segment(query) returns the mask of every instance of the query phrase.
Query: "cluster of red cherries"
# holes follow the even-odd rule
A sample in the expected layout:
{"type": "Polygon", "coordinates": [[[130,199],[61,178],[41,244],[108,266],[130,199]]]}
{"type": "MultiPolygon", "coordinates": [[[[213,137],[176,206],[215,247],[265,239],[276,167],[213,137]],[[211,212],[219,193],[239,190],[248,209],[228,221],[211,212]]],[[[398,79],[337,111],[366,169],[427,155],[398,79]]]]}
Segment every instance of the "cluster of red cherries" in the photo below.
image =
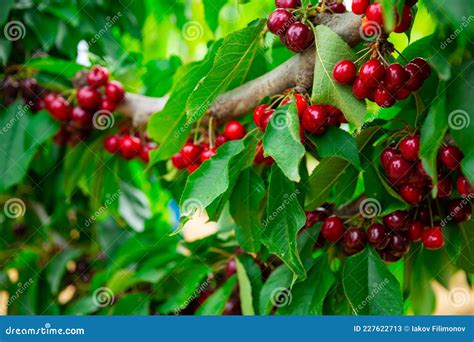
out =
{"type": "Polygon", "coordinates": [[[217,148],[228,141],[243,139],[247,133],[245,127],[239,122],[234,120],[227,123],[223,132],[216,137],[215,142],[215,146],[212,146],[205,142],[195,143],[192,139],[188,140],[181,150],[181,151],[175,154],[171,159],[173,166],[179,170],[187,169],[188,173],[192,173],[198,169],[203,162],[212,158],[217,152],[217,148]]]}
{"type": "Polygon", "coordinates": [[[65,98],[61,94],[51,93],[47,94],[44,99],[45,107],[54,119],[61,122],[61,128],[54,137],[54,141],[61,145],[68,143],[74,145],[88,138],[92,131],[94,114],[99,112],[103,115],[111,116],[116,107],[124,98],[125,92],[121,83],[117,81],[109,81],[109,72],[106,68],[99,66],[94,66],[86,75],[87,85],[78,89],[76,95],[76,99],[77,105],[73,105],[65,98]]]}
{"type": "Polygon", "coordinates": [[[149,163],[150,159],[150,151],[151,151],[157,148],[157,144],[150,140],[146,134],[135,133],[133,135],[127,132],[128,128],[126,126],[120,133],[105,137],[104,142],[104,149],[111,154],[116,154],[127,160],[131,160],[135,158],[138,158],[145,163],[149,163]]]}
{"type": "Polygon", "coordinates": [[[268,30],[272,33],[280,37],[283,44],[290,50],[297,53],[303,52],[314,43],[314,34],[312,28],[305,23],[303,17],[312,15],[312,12],[316,13],[320,12],[333,13],[344,13],[346,8],[342,1],[337,0],[327,1],[323,1],[314,8],[310,5],[307,9],[301,9],[301,0],[275,0],[275,4],[277,8],[269,17],[267,24],[268,30]]]}
{"type": "Polygon", "coordinates": [[[333,77],[336,82],[347,85],[352,85],[353,94],[360,99],[368,99],[373,102],[384,108],[392,107],[397,100],[401,100],[405,99],[413,92],[417,91],[422,87],[425,80],[430,76],[431,68],[427,62],[422,58],[418,57],[409,62],[405,67],[398,63],[394,63],[386,66],[379,60],[375,58],[370,59],[361,66],[357,76],[357,67],[351,60],[343,60],[337,63],[333,70],[333,77]]]}
{"type": "MultiPolygon", "coordinates": [[[[425,197],[429,195],[433,188],[432,180],[427,174],[422,165],[419,155],[420,138],[419,135],[413,135],[404,138],[400,141],[398,146],[388,147],[383,150],[380,156],[380,161],[390,183],[396,188],[403,199],[411,205],[415,206],[420,204],[425,197]]],[[[441,148],[438,155],[438,174],[437,195],[438,199],[444,200],[448,200],[453,197],[453,188],[456,187],[458,192],[461,197],[469,197],[474,195],[474,189],[460,170],[460,164],[463,158],[463,154],[458,147],[446,145],[441,148]]],[[[471,208],[470,204],[465,205],[460,211],[455,209],[461,206],[461,200],[451,200],[448,205],[449,210],[456,213],[454,218],[458,222],[462,222],[468,220],[471,214],[471,208]]]]}
{"type": "MultiPolygon", "coordinates": [[[[353,0],[352,5],[352,10],[354,14],[360,15],[364,15],[362,22],[362,30],[366,36],[371,36],[375,34],[379,34],[382,32],[377,32],[378,30],[373,27],[374,23],[381,28],[384,28],[384,17],[381,3],[377,1],[371,3],[371,0],[353,0]]],[[[406,0],[401,14],[395,11],[396,21],[394,32],[399,33],[405,32],[410,28],[412,21],[411,7],[415,5],[418,0],[406,0]]]]}

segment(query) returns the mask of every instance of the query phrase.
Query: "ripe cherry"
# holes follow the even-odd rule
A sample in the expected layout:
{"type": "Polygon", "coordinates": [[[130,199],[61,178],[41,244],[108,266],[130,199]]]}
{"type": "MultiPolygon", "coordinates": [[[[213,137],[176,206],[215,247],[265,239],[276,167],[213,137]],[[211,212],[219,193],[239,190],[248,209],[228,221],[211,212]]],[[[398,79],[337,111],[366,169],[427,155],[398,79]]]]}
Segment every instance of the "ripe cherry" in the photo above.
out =
{"type": "Polygon", "coordinates": [[[414,136],[410,136],[403,139],[400,143],[399,149],[401,154],[406,160],[411,161],[415,161],[419,159],[420,137],[421,136],[416,135],[414,136]]]}
{"type": "Polygon", "coordinates": [[[58,95],[54,93],[49,93],[43,98],[45,105],[46,108],[49,112],[50,110],[50,106],[53,101],[58,97],[58,95]]]}
{"type": "Polygon", "coordinates": [[[389,247],[390,251],[394,256],[401,257],[406,254],[408,253],[410,245],[408,239],[404,236],[397,233],[393,233],[390,238],[389,247]]]}
{"type": "Polygon", "coordinates": [[[396,211],[385,216],[384,215],[383,221],[385,225],[391,229],[398,231],[405,231],[408,229],[409,221],[409,217],[407,212],[399,210],[396,211]]]}
{"type": "Polygon", "coordinates": [[[49,105],[49,111],[54,118],[60,121],[66,121],[70,119],[71,111],[71,109],[69,104],[63,97],[57,96],[59,97],[56,97],[52,100],[51,101],[49,105]]]}
{"type": "Polygon", "coordinates": [[[300,22],[295,23],[291,24],[286,33],[285,37],[286,45],[291,51],[296,52],[302,52],[309,47],[314,43],[314,35],[311,29],[306,25],[300,22]]]}
{"type": "Polygon", "coordinates": [[[120,136],[116,135],[111,135],[113,136],[107,136],[104,140],[104,147],[106,150],[108,152],[112,154],[113,154],[119,151],[121,140],[120,136]]]}
{"type": "Polygon", "coordinates": [[[89,85],[92,87],[96,88],[104,86],[107,84],[109,77],[109,72],[106,67],[98,66],[94,66],[87,74],[86,78],[89,85]]]}
{"type": "Polygon", "coordinates": [[[261,119],[264,113],[268,110],[269,106],[267,104],[263,104],[258,106],[254,109],[253,116],[253,118],[254,122],[257,127],[261,127],[260,126],[261,119]]]}
{"type": "Polygon", "coordinates": [[[138,157],[145,163],[149,163],[150,159],[150,151],[156,149],[156,144],[151,142],[149,142],[144,145],[143,144],[139,152],[138,157]]]}
{"type": "Polygon", "coordinates": [[[117,103],[121,102],[124,98],[125,94],[125,91],[122,84],[120,82],[116,81],[111,81],[106,84],[105,89],[105,93],[109,100],[113,101],[113,102],[117,103]]]}
{"type": "Polygon", "coordinates": [[[301,6],[301,0],[275,0],[275,4],[277,8],[296,8],[301,6]]]}
{"type": "Polygon", "coordinates": [[[457,169],[458,169],[459,165],[463,158],[463,154],[460,150],[460,149],[455,146],[445,146],[440,149],[439,155],[441,160],[441,161],[446,168],[453,171],[457,169]]]}
{"type": "Polygon", "coordinates": [[[317,208],[316,210],[312,211],[307,211],[305,212],[306,216],[306,220],[305,227],[309,228],[313,226],[315,223],[324,221],[329,216],[328,211],[324,208],[317,208]]]}
{"type": "Polygon", "coordinates": [[[374,99],[377,104],[378,105],[383,108],[388,108],[393,106],[395,102],[395,98],[392,96],[391,92],[384,87],[380,86],[376,88],[374,95],[374,99]]]}
{"type": "Polygon", "coordinates": [[[415,220],[410,223],[409,228],[407,233],[408,235],[408,239],[415,242],[421,240],[423,234],[424,226],[422,222],[417,220],[415,220]]]}
{"type": "Polygon", "coordinates": [[[408,98],[411,93],[411,91],[404,87],[404,88],[399,89],[394,95],[396,100],[403,100],[407,98],[408,98]]]}
{"type": "Polygon", "coordinates": [[[267,22],[267,26],[270,32],[274,34],[279,36],[284,35],[289,27],[295,20],[294,16],[286,9],[276,9],[270,16],[267,22]]]}
{"type": "Polygon", "coordinates": [[[200,158],[201,162],[203,162],[212,158],[213,156],[217,154],[216,149],[214,148],[210,149],[207,149],[202,152],[200,158]]]}
{"type": "Polygon", "coordinates": [[[79,89],[77,93],[77,100],[80,107],[86,110],[94,111],[98,109],[100,107],[101,101],[101,94],[95,89],[91,87],[87,86],[79,89]]]}
{"type": "Polygon", "coordinates": [[[176,153],[171,159],[173,166],[177,168],[178,169],[185,169],[188,165],[183,156],[181,152],[176,153]]]}
{"type": "Polygon", "coordinates": [[[429,249],[434,250],[442,248],[444,245],[444,240],[443,233],[441,227],[437,226],[433,227],[431,227],[424,230],[422,237],[422,241],[423,245],[426,249],[429,249]]]}
{"type": "Polygon", "coordinates": [[[347,254],[354,254],[364,249],[366,242],[366,235],[364,230],[360,228],[349,228],[344,234],[343,241],[343,245],[345,250],[347,254]]]}
{"type": "Polygon", "coordinates": [[[364,14],[367,8],[370,4],[370,0],[353,0],[352,3],[352,12],[355,14],[360,15],[364,14]]]}
{"type": "Polygon", "coordinates": [[[227,141],[227,139],[224,134],[219,134],[216,138],[216,148],[218,148],[225,144],[227,141]]]}
{"type": "Polygon", "coordinates": [[[412,20],[412,15],[410,7],[406,5],[404,5],[402,11],[401,19],[398,13],[396,15],[397,23],[395,27],[394,32],[398,33],[402,33],[407,31],[410,28],[412,20]]]}
{"type": "Polygon", "coordinates": [[[120,152],[123,158],[127,159],[128,160],[132,159],[136,156],[137,156],[141,148],[141,144],[140,139],[134,136],[126,135],[122,137],[120,147],[120,152]]]}
{"type": "Polygon", "coordinates": [[[410,90],[411,91],[416,91],[421,88],[422,85],[424,80],[423,75],[419,66],[413,63],[409,63],[405,66],[405,70],[409,76],[409,78],[405,85],[406,89],[410,90]]]}
{"type": "Polygon", "coordinates": [[[420,187],[408,184],[404,184],[400,189],[400,194],[403,199],[407,202],[412,205],[416,205],[420,203],[422,201],[423,197],[423,191],[420,187]]]}
{"type": "Polygon", "coordinates": [[[341,84],[348,84],[353,82],[357,75],[357,69],[355,65],[352,61],[348,60],[342,60],[336,64],[333,70],[333,77],[336,81],[337,82],[341,84]]]}
{"type": "Polygon", "coordinates": [[[457,178],[457,179],[456,183],[458,192],[462,197],[466,197],[471,196],[474,192],[474,188],[469,182],[465,176],[461,175],[457,178]]]}
{"type": "Polygon", "coordinates": [[[111,101],[106,97],[102,97],[99,110],[106,111],[112,113],[115,111],[116,107],[116,103],[112,101],[111,101]]]}
{"type": "Polygon", "coordinates": [[[369,243],[370,244],[375,248],[379,250],[385,249],[387,246],[389,242],[389,235],[384,225],[376,223],[370,226],[367,231],[367,239],[369,243]]]}
{"type": "Polygon", "coordinates": [[[186,165],[188,166],[195,163],[199,162],[201,154],[203,150],[200,146],[190,142],[191,143],[186,143],[183,147],[181,151],[182,156],[186,165]]]}
{"type": "Polygon", "coordinates": [[[406,71],[404,67],[397,63],[389,65],[386,69],[385,74],[385,79],[387,90],[393,93],[397,91],[402,88],[409,79],[410,75],[406,71]]]}
{"type": "Polygon", "coordinates": [[[246,134],[246,130],[245,128],[240,122],[236,121],[232,121],[228,122],[224,129],[224,136],[229,140],[238,140],[244,138],[246,134]]]}
{"type": "Polygon", "coordinates": [[[187,167],[187,170],[190,175],[191,174],[195,172],[200,166],[200,164],[192,164],[187,167]]]}
{"type": "Polygon", "coordinates": [[[448,207],[451,215],[457,223],[460,223],[468,221],[471,219],[472,211],[472,207],[470,203],[468,201],[464,200],[454,200],[448,204],[448,207]]]}
{"type": "Polygon", "coordinates": [[[325,239],[326,240],[330,242],[335,242],[339,240],[343,237],[345,229],[344,224],[341,218],[338,217],[333,215],[333,216],[328,217],[324,222],[321,229],[321,233],[322,235],[325,239]]]}
{"type": "Polygon", "coordinates": [[[325,106],[319,105],[313,105],[309,106],[303,115],[302,121],[302,125],[305,130],[313,134],[319,134],[323,133],[327,124],[328,120],[328,114],[325,106]]]}
{"type": "Polygon", "coordinates": [[[90,126],[92,122],[92,114],[89,112],[85,110],[80,107],[74,107],[72,110],[71,115],[71,119],[74,124],[78,127],[82,128],[86,128],[90,126]]]}
{"type": "Polygon", "coordinates": [[[431,72],[431,68],[429,64],[428,64],[426,60],[420,57],[418,57],[414,59],[409,63],[412,63],[416,65],[420,68],[424,80],[425,80],[430,77],[431,72]]]}
{"type": "Polygon", "coordinates": [[[445,176],[439,175],[439,177],[437,187],[437,194],[438,198],[447,198],[451,196],[453,188],[453,186],[450,178],[445,176]]]}
{"type": "Polygon", "coordinates": [[[359,77],[364,83],[367,87],[373,87],[378,86],[385,76],[385,69],[381,62],[376,59],[370,59],[361,66],[359,74],[359,77]]]}
{"type": "Polygon", "coordinates": [[[362,99],[370,98],[373,91],[374,90],[368,87],[367,87],[365,83],[360,77],[356,78],[353,84],[352,89],[353,93],[357,98],[362,99]]]}
{"type": "Polygon", "coordinates": [[[264,151],[263,147],[262,142],[259,142],[257,145],[256,150],[256,154],[254,158],[254,163],[257,164],[264,164],[268,166],[271,166],[274,162],[273,158],[264,156],[264,151]]]}
{"type": "Polygon", "coordinates": [[[308,104],[305,99],[303,95],[297,93],[290,97],[285,98],[281,103],[280,106],[283,106],[292,102],[294,97],[295,101],[296,99],[296,104],[299,118],[303,118],[302,117],[308,106],[308,104]]]}
{"type": "Polygon", "coordinates": [[[408,178],[411,173],[411,164],[407,160],[400,156],[394,156],[390,161],[386,170],[388,177],[393,184],[398,184],[407,178],[408,178]]]}
{"type": "Polygon", "coordinates": [[[341,2],[335,2],[328,5],[328,7],[329,11],[333,13],[345,13],[346,11],[346,6],[341,2]]]}
{"type": "Polygon", "coordinates": [[[394,148],[388,147],[384,149],[381,154],[380,157],[381,164],[387,172],[391,159],[396,156],[400,156],[400,154],[398,150],[394,148]]]}
{"type": "Polygon", "coordinates": [[[384,22],[381,4],[377,2],[376,3],[370,4],[367,8],[365,12],[367,19],[376,23],[381,26],[383,26],[384,22]]]}

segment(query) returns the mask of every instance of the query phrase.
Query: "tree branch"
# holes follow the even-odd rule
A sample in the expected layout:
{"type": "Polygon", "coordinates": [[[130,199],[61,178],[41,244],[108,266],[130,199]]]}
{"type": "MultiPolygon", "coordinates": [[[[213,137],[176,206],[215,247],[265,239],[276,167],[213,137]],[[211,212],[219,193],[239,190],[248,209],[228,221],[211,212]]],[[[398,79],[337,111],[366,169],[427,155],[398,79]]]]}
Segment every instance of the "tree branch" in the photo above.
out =
{"type": "MultiPolygon", "coordinates": [[[[221,121],[239,117],[252,111],[265,97],[280,94],[290,88],[295,88],[300,91],[308,90],[312,87],[315,58],[315,49],[311,48],[304,52],[293,57],[275,69],[260,77],[223,94],[219,95],[210,108],[208,113],[221,121]]],[[[361,23],[360,17],[348,12],[341,14],[318,14],[313,21],[317,25],[326,25],[341,36],[352,47],[361,41],[359,30],[361,23]]],[[[117,110],[133,119],[135,125],[141,125],[147,121],[148,116],[163,109],[168,97],[158,98],[152,98],[135,94],[127,93],[124,102],[117,110]]]]}

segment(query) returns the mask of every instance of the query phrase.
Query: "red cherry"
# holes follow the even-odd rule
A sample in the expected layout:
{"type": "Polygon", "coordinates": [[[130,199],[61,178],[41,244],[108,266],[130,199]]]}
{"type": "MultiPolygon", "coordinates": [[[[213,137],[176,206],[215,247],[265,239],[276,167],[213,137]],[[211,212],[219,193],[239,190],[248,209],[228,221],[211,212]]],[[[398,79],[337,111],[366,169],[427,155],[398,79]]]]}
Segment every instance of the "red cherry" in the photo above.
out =
{"type": "Polygon", "coordinates": [[[335,13],[345,13],[346,11],[346,6],[342,3],[336,2],[338,3],[333,3],[328,5],[328,8],[330,12],[335,13]]]}
{"type": "Polygon", "coordinates": [[[70,119],[71,111],[70,105],[69,104],[63,97],[59,96],[51,100],[51,101],[49,105],[49,111],[54,118],[59,121],[66,121],[70,119]]]}
{"type": "Polygon", "coordinates": [[[422,86],[424,81],[423,75],[419,66],[413,63],[410,63],[405,66],[405,71],[409,74],[409,78],[405,85],[406,89],[410,90],[411,91],[415,91],[419,90],[422,86]]]}
{"type": "Polygon", "coordinates": [[[368,6],[365,12],[367,19],[376,23],[381,26],[385,25],[384,24],[384,20],[383,17],[382,8],[380,3],[373,3],[368,6]]]}
{"type": "Polygon", "coordinates": [[[347,254],[351,255],[356,253],[364,249],[366,242],[366,238],[365,231],[360,228],[350,228],[344,233],[343,242],[344,249],[347,254]]]}
{"type": "Polygon", "coordinates": [[[117,103],[121,102],[124,98],[125,94],[125,91],[122,84],[120,82],[116,81],[111,81],[106,84],[105,89],[105,93],[108,99],[113,102],[117,103]]]}
{"type": "Polygon", "coordinates": [[[391,213],[383,217],[383,221],[385,225],[391,229],[398,231],[405,231],[408,229],[409,221],[409,217],[407,212],[399,210],[396,211],[391,213]]]}
{"type": "Polygon", "coordinates": [[[43,99],[45,104],[45,108],[49,111],[50,111],[50,107],[52,103],[58,96],[57,94],[53,93],[47,93],[49,94],[45,95],[44,99],[43,99]]]}
{"type": "Polygon", "coordinates": [[[275,4],[277,8],[296,8],[301,6],[301,0],[275,0],[275,4]]]}
{"type": "Polygon", "coordinates": [[[257,127],[260,127],[260,123],[262,116],[264,113],[269,107],[267,104],[263,104],[258,106],[254,109],[253,116],[253,118],[254,122],[257,127]]]}
{"type": "Polygon", "coordinates": [[[412,205],[416,205],[420,203],[422,201],[423,197],[423,190],[419,187],[408,184],[404,185],[400,188],[400,194],[403,199],[407,202],[412,205]]]}
{"type": "Polygon", "coordinates": [[[388,108],[393,106],[395,102],[395,98],[392,95],[385,87],[379,86],[375,91],[375,101],[380,107],[384,108],[388,108]]]}
{"type": "Polygon", "coordinates": [[[114,136],[107,136],[104,140],[104,147],[108,153],[114,154],[119,151],[120,146],[121,142],[121,138],[117,135],[112,135],[114,136]]]}
{"type": "Polygon", "coordinates": [[[87,81],[90,86],[96,88],[106,85],[108,81],[109,75],[107,68],[100,66],[94,66],[87,74],[87,81]]]}
{"type": "Polygon", "coordinates": [[[302,52],[309,47],[314,43],[314,35],[311,29],[306,25],[300,22],[295,23],[291,24],[286,33],[285,37],[286,45],[291,51],[296,52],[302,52]]]}
{"type": "Polygon", "coordinates": [[[370,0],[353,0],[352,3],[352,12],[355,14],[360,15],[364,14],[367,8],[370,4],[370,0]]]}
{"type": "Polygon", "coordinates": [[[176,153],[171,159],[173,166],[179,170],[184,169],[188,166],[187,162],[185,161],[183,156],[181,152],[176,153]]]}
{"type": "Polygon", "coordinates": [[[333,216],[328,217],[324,222],[321,229],[321,233],[324,238],[328,241],[331,242],[335,242],[339,240],[343,237],[345,229],[344,224],[341,218],[338,217],[333,215],[333,216]]]}
{"type": "Polygon", "coordinates": [[[396,16],[397,18],[397,24],[394,30],[394,32],[398,33],[402,33],[407,31],[410,28],[412,20],[412,14],[409,6],[405,5],[404,4],[402,11],[401,19],[400,20],[398,12],[396,16]]]}
{"type": "Polygon", "coordinates": [[[36,113],[37,112],[41,110],[45,109],[45,105],[44,101],[40,98],[37,98],[33,100],[33,102],[32,111],[36,113]]]}
{"type": "Polygon", "coordinates": [[[424,226],[422,222],[417,220],[415,220],[410,223],[408,231],[408,239],[415,242],[421,240],[423,234],[424,226]]]}
{"type": "Polygon", "coordinates": [[[451,180],[449,177],[444,177],[440,174],[438,181],[437,189],[438,191],[438,198],[446,198],[450,197],[452,193],[453,187],[451,180]]]}
{"type": "Polygon", "coordinates": [[[227,278],[229,278],[233,276],[237,271],[236,263],[234,259],[231,259],[227,264],[225,268],[225,273],[227,278]]]}
{"type": "Polygon", "coordinates": [[[294,97],[296,100],[296,104],[299,118],[303,118],[302,117],[308,106],[308,104],[305,99],[303,95],[297,93],[290,97],[285,98],[281,103],[280,106],[283,106],[288,104],[292,102],[294,97]]]}
{"type": "Polygon", "coordinates": [[[403,87],[409,79],[410,75],[406,71],[404,67],[397,63],[395,63],[390,65],[386,68],[385,77],[386,86],[389,91],[393,93],[397,91],[403,87]]]}
{"type": "Polygon", "coordinates": [[[461,175],[457,178],[456,186],[457,184],[457,189],[459,193],[462,197],[467,197],[472,195],[473,193],[474,195],[474,188],[469,182],[465,176],[461,175]]]}
{"type": "Polygon", "coordinates": [[[333,70],[333,77],[336,81],[337,82],[341,84],[348,84],[353,82],[357,75],[357,69],[355,65],[352,61],[348,60],[342,60],[336,64],[333,70]]]}
{"type": "Polygon", "coordinates": [[[303,115],[302,124],[305,130],[313,134],[319,134],[323,133],[328,122],[328,114],[325,106],[319,105],[313,105],[309,106],[303,115]]]}
{"type": "Polygon", "coordinates": [[[357,78],[356,78],[353,84],[352,89],[353,93],[357,98],[362,99],[370,98],[371,96],[372,89],[366,86],[365,82],[361,79],[359,77],[357,78]]]}
{"type": "Polygon", "coordinates": [[[306,216],[306,220],[305,227],[308,228],[312,227],[315,223],[324,221],[329,215],[328,216],[328,211],[324,208],[319,208],[313,211],[307,211],[305,212],[306,216]]]}
{"type": "Polygon", "coordinates": [[[187,167],[187,169],[188,173],[191,174],[195,172],[200,166],[200,164],[193,164],[187,167]]]}
{"type": "Polygon", "coordinates": [[[140,139],[134,136],[126,135],[122,137],[120,147],[120,152],[123,158],[130,160],[137,156],[141,148],[141,144],[140,139]]]}
{"type": "Polygon", "coordinates": [[[111,101],[106,97],[102,97],[99,110],[106,111],[112,113],[115,111],[116,107],[116,103],[112,101],[111,101]]]}
{"type": "Polygon", "coordinates": [[[217,154],[216,149],[214,148],[210,149],[208,149],[202,152],[200,158],[201,162],[203,162],[210,159],[215,155],[217,154]]]}
{"type": "Polygon", "coordinates": [[[98,109],[100,107],[101,101],[101,94],[95,89],[91,87],[87,86],[79,89],[77,93],[77,100],[80,107],[86,110],[94,111],[98,109]]]}
{"type": "Polygon", "coordinates": [[[395,95],[395,99],[398,101],[405,100],[409,95],[410,97],[411,91],[406,88],[401,88],[400,90],[399,88],[395,95]]]}
{"type": "Polygon", "coordinates": [[[262,142],[259,142],[257,145],[256,150],[256,154],[254,159],[254,163],[257,164],[264,164],[268,166],[271,166],[274,162],[273,158],[264,156],[264,151],[263,147],[262,142]]]}
{"type": "Polygon", "coordinates": [[[284,35],[289,27],[295,20],[294,16],[286,9],[276,9],[270,16],[267,22],[267,26],[270,32],[274,34],[279,36],[284,35]]]}
{"type": "Polygon", "coordinates": [[[411,136],[407,137],[400,142],[400,146],[399,147],[401,155],[406,159],[410,161],[415,161],[419,159],[420,137],[421,136],[416,135],[415,136],[411,136]]]}
{"type": "Polygon", "coordinates": [[[226,137],[222,134],[218,134],[220,135],[217,135],[216,140],[216,145],[217,149],[219,147],[228,141],[226,137]]]}
{"type": "Polygon", "coordinates": [[[426,60],[420,57],[418,57],[414,59],[409,63],[412,63],[416,65],[420,68],[424,80],[425,80],[430,77],[431,72],[431,68],[429,64],[428,64],[426,60]]]}
{"type": "Polygon", "coordinates": [[[71,118],[72,122],[78,127],[83,128],[91,127],[90,126],[92,122],[92,114],[89,112],[85,110],[80,107],[74,107],[72,110],[71,114],[71,118]]]}
{"type": "Polygon", "coordinates": [[[271,109],[268,109],[263,113],[261,118],[259,127],[265,132],[272,117],[275,110],[271,109]]]}
{"type": "Polygon", "coordinates": [[[376,59],[370,59],[361,66],[359,74],[359,77],[364,83],[367,87],[373,87],[378,86],[385,76],[385,69],[381,62],[376,59]]]}
{"type": "Polygon", "coordinates": [[[200,159],[201,154],[203,150],[199,145],[196,145],[192,143],[186,143],[183,147],[181,151],[181,153],[185,162],[187,166],[197,163],[200,159]]]}
{"type": "Polygon", "coordinates": [[[437,226],[429,228],[428,228],[424,230],[422,237],[422,241],[423,245],[426,249],[429,249],[434,250],[442,248],[444,245],[444,240],[443,233],[441,227],[437,226]]]}
{"type": "Polygon", "coordinates": [[[385,170],[388,170],[389,164],[393,157],[398,156],[400,156],[399,151],[396,149],[394,148],[388,147],[384,149],[381,154],[380,157],[381,164],[385,170]]]}
{"type": "Polygon", "coordinates": [[[236,121],[231,121],[229,122],[228,122],[224,129],[224,133],[225,137],[229,140],[238,140],[244,138],[246,134],[246,130],[245,128],[240,122],[236,121]]]}
{"type": "Polygon", "coordinates": [[[411,164],[407,160],[400,156],[394,156],[390,161],[387,170],[387,174],[391,182],[396,184],[401,182],[410,176],[411,172],[411,164]]]}
{"type": "Polygon", "coordinates": [[[450,213],[449,213],[454,219],[457,223],[460,223],[468,221],[471,219],[472,211],[472,207],[470,203],[468,201],[464,200],[454,200],[448,204],[448,206],[450,213]]]}
{"type": "Polygon", "coordinates": [[[65,126],[61,126],[61,128],[57,131],[53,137],[53,139],[54,143],[55,143],[62,146],[66,144],[69,138],[69,133],[66,129],[65,126]]]}
{"type": "Polygon", "coordinates": [[[389,244],[389,249],[392,255],[396,256],[397,257],[401,257],[409,252],[409,243],[408,239],[404,236],[395,233],[391,235],[391,236],[389,244]]]}
{"type": "Polygon", "coordinates": [[[445,146],[440,149],[440,150],[439,154],[441,161],[446,168],[453,171],[459,168],[459,165],[463,158],[463,154],[460,150],[460,149],[455,146],[445,146]]]}
{"type": "Polygon", "coordinates": [[[385,249],[390,241],[388,232],[387,231],[384,225],[375,223],[370,226],[367,231],[367,239],[369,243],[370,244],[375,248],[379,250],[385,249]]]}

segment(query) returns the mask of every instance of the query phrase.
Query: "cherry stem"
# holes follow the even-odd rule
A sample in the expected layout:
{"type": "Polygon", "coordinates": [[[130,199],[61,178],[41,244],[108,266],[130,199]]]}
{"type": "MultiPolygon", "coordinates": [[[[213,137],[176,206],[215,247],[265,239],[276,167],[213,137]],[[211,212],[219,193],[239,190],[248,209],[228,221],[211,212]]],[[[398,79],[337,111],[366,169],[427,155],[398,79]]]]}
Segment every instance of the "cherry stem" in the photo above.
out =
{"type": "Polygon", "coordinates": [[[200,130],[200,126],[202,118],[200,118],[197,123],[197,128],[196,126],[197,130],[196,128],[193,139],[194,144],[196,144],[196,143],[198,139],[198,134],[200,130]]]}
{"type": "Polygon", "coordinates": [[[359,63],[362,59],[366,58],[368,55],[372,53],[372,49],[370,46],[367,51],[353,63],[355,64],[359,63]]]}
{"type": "Polygon", "coordinates": [[[380,52],[378,49],[376,51],[379,57],[384,63],[387,67],[388,66],[390,65],[384,57],[380,52]]]}
{"type": "Polygon", "coordinates": [[[214,148],[214,129],[213,131],[214,118],[212,115],[209,120],[208,133],[209,144],[211,149],[214,148]]]}
{"type": "Polygon", "coordinates": [[[397,49],[394,47],[394,51],[398,53],[399,55],[400,56],[401,56],[404,61],[408,63],[409,62],[408,59],[406,59],[404,55],[397,49]]]}
{"type": "Polygon", "coordinates": [[[418,125],[418,121],[421,115],[425,110],[425,107],[421,98],[421,97],[418,92],[415,92],[414,94],[416,105],[417,113],[415,121],[415,127],[419,126],[418,125]]]}

